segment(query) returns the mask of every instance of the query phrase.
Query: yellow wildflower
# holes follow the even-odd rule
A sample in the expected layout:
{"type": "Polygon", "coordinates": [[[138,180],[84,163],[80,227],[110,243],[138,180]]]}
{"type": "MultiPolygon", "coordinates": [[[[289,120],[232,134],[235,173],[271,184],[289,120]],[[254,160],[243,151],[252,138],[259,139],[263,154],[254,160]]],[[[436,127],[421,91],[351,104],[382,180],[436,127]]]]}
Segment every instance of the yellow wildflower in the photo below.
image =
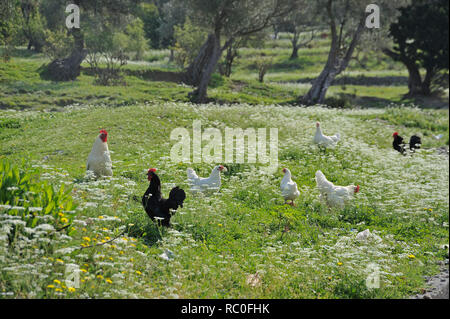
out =
{"type": "Polygon", "coordinates": [[[56,262],[64,264],[64,261],[60,259],[56,259],[56,262]]]}
{"type": "Polygon", "coordinates": [[[342,262],[338,262],[337,264],[338,266],[342,266],[344,264],[342,262]]]}
{"type": "Polygon", "coordinates": [[[83,237],[82,239],[85,241],[89,242],[92,240],[88,237],[83,237]]]}
{"type": "Polygon", "coordinates": [[[111,279],[109,278],[107,278],[106,281],[107,283],[112,284],[113,283],[111,279]]]}
{"type": "Polygon", "coordinates": [[[55,289],[56,292],[60,292],[64,291],[60,288],[55,289]]]}
{"type": "Polygon", "coordinates": [[[141,275],[143,274],[141,272],[137,270],[136,273],[136,274],[141,275]]]}
{"type": "Polygon", "coordinates": [[[413,259],[417,258],[412,254],[411,254],[407,256],[409,257],[407,258],[413,259]]]}
{"type": "Polygon", "coordinates": [[[77,290],[75,288],[71,287],[68,288],[69,292],[74,292],[77,290]]]}
{"type": "Polygon", "coordinates": [[[53,282],[59,285],[61,284],[61,281],[60,281],[56,279],[53,281],[53,282]]]}
{"type": "Polygon", "coordinates": [[[61,219],[62,224],[63,223],[67,223],[68,221],[68,219],[64,217],[62,218],[61,219]]]}
{"type": "Polygon", "coordinates": [[[47,288],[53,289],[56,287],[53,285],[48,285],[47,288]]]}

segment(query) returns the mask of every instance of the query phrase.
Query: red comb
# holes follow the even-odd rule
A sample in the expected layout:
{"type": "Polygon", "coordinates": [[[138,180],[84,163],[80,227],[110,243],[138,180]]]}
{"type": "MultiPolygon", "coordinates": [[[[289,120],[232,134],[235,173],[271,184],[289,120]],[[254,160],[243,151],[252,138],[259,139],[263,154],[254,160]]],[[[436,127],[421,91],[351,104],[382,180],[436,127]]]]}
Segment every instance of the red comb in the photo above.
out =
{"type": "Polygon", "coordinates": [[[398,132],[394,132],[393,135],[394,136],[398,136],[398,132]]]}
{"type": "Polygon", "coordinates": [[[358,193],[360,191],[360,187],[358,184],[355,191],[355,193],[358,193]]]}
{"type": "Polygon", "coordinates": [[[98,133],[102,133],[107,135],[108,134],[106,130],[99,130],[101,131],[98,133]]]}
{"type": "Polygon", "coordinates": [[[149,174],[151,172],[154,173],[158,170],[155,168],[150,168],[148,171],[149,174]]]}

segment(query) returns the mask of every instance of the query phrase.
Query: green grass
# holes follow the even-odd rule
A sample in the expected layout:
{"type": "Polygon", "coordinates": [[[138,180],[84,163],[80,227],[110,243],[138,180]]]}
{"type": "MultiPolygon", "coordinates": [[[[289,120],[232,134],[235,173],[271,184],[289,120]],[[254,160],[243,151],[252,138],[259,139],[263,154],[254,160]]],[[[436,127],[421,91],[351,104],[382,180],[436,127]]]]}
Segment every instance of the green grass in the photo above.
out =
{"type": "MultiPolygon", "coordinates": [[[[411,157],[403,157],[390,148],[393,121],[397,118],[416,118],[417,109],[355,110],[238,105],[197,107],[187,104],[154,102],[149,104],[118,107],[81,107],[61,112],[0,112],[0,154],[17,163],[23,158],[40,172],[39,177],[55,184],[66,183],[73,187],[72,195],[79,208],[75,216],[74,233],[64,240],[53,238],[49,244],[31,241],[27,258],[15,259],[13,248],[3,260],[0,282],[0,290],[13,293],[13,297],[64,298],[108,298],[113,297],[180,298],[404,298],[424,288],[424,276],[438,272],[437,263],[447,252],[439,247],[448,242],[448,158],[430,149],[440,146],[429,134],[424,136],[424,150],[411,157]],[[131,196],[143,194],[148,184],[143,173],[149,167],[158,167],[165,196],[175,183],[188,191],[185,172],[189,164],[173,163],[168,159],[173,142],[168,138],[175,127],[192,128],[193,119],[201,119],[203,127],[267,127],[268,117],[271,127],[279,127],[279,169],[289,167],[302,193],[295,208],[284,206],[278,189],[282,174],[260,175],[254,169],[262,165],[228,164],[229,172],[224,175],[221,193],[206,197],[189,193],[185,205],[174,217],[172,230],[158,229],[131,196]],[[359,183],[362,190],[353,203],[341,211],[330,211],[319,201],[313,174],[319,168],[336,184],[359,183]],[[99,128],[106,128],[110,134],[108,142],[112,155],[115,175],[112,180],[84,181],[85,161],[99,128]],[[338,148],[322,153],[311,144],[316,119],[322,122],[326,133],[340,132],[344,137],[338,148]],[[59,287],[58,280],[63,284],[66,264],[75,264],[82,268],[80,288],[73,292],[59,287]],[[369,263],[376,263],[382,270],[380,289],[368,289],[365,285],[369,263]],[[70,251],[64,249],[106,240],[120,233],[123,226],[127,232],[112,243],[99,247],[70,251]],[[382,242],[360,243],[354,239],[356,232],[367,229],[382,237],[382,242]],[[37,274],[30,285],[25,265],[35,265],[37,274]],[[249,276],[258,273],[261,283],[254,287],[246,283],[249,276]],[[167,248],[176,255],[168,261],[159,257],[167,248]],[[41,245],[39,250],[33,250],[33,245],[41,245]]],[[[417,129],[435,133],[448,130],[448,113],[431,111],[413,126],[402,121],[395,129],[404,128],[406,134],[417,129]],[[433,129],[427,127],[434,120],[437,126],[433,129]]],[[[200,175],[207,175],[213,165],[194,164],[200,175]]]]}
{"type": "MultiPolygon", "coordinates": [[[[182,72],[180,68],[173,64],[168,63],[170,52],[166,50],[154,50],[146,52],[142,61],[132,61],[123,68],[128,74],[125,79],[127,86],[104,87],[94,84],[94,78],[86,71],[74,82],[58,84],[43,80],[39,77],[38,70],[44,64],[50,62],[41,54],[32,54],[24,48],[18,48],[13,53],[12,62],[0,65],[0,107],[19,109],[58,109],[75,104],[105,104],[118,106],[151,101],[164,101],[185,102],[192,88],[178,85],[174,83],[157,81],[144,78],[138,73],[148,70],[170,72],[182,72]]],[[[282,34],[280,40],[270,40],[263,49],[249,48],[241,49],[230,79],[214,76],[215,80],[210,86],[209,96],[218,103],[283,104],[295,102],[306,93],[312,80],[320,73],[327,59],[329,40],[317,39],[312,42],[312,47],[299,49],[299,58],[293,60],[289,59],[291,51],[287,35],[282,34]],[[266,76],[266,83],[262,84],[257,81],[258,73],[255,62],[260,53],[273,57],[273,64],[266,76]]],[[[346,95],[353,105],[365,107],[382,107],[391,102],[404,103],[403,95],[408,91],[406,84],[401,85],[367,86],[362,78],[361,85],[336,85],[331,88],[328,95],[332,97],[341,93],[346,95]]],[[[343,76],[355,79],[361,76],[368,78],[386,78],[396,76],[407,76],[406,72],[400,64],[391,62],[387,57],[373,54],[364,61],[369,71],[353,61],[343,76]]],[[[84,63],[83,67],[87,68],[88,64],[84,63]]],[[[423,105],[428,103],[424,100],[423,105]]]]}
{"type": "Polygon", "coordinates": [[[406,298],[425,288],[424,276],[439,272],[438,264],[449,253],[441,247],[448,242],[448,158],[436,150],[449,144],[448,109],[435,110],[443,101],[420,100],[419,105],[430,108],[403,107],[418,102],[402,98],[408,90],[403,81],[407,74],[402,66],[376,54],[369,55],[365,61],[368,71],[353,61],[343,76],[345,81],[329,88],[327,103],[344,107],[339,109],[291,106],[309,89],[309,82],[317,76],[327,58],[329,39],[316,39],[310,48],[299,50],[299,59],[291,60],[288,35],[280,34],[280,40],[269,40],[262,49],[242,48],[230,79],[214,74],[209,89],[209,95],[215,103],[198,107],[185,102],[192,88],[171,82],[151,81],[143,74],[148,71],[179,72],[179,67],[168,63],[170,52],[166,50],[147,51],[142,60],[125,65],[127,86],[99,87],[85,69],[75,82],[57,83],[41,79],[37,71],[48,60],[41,54],[33,54],[22,48],[16,50],[10,63],[0,63],[0,159],[7,159],[33,175],[32,179],[58,189],[63,184],[73,188],[71,193],[76,207],[73,226],[67,232],[42,233],[14,222],[0,204],[0,292],[4,298],[377,298],[406,298]],[[227,163],[228,172],[223,175],[221,192],[210,196],[191,194],[186,179],[186,169],[193,166],[202,177],[209,174],[214,164],[175,163],[170,160],[171,132],[176,128],[192,129],[193,120],[201,120],[204,127],[226,128],[279,128],[279,170],[273,174],[258,173],[262,165],[227,163]],[[188,192],[184,207],[173,217],[173,229],[162,229],[153,224],[133,196],[141,197],[148,185],[144,174],[149,167],[156,167],[162,180],[164,196],[176,184],[188,192]],[[320,168],[333,183],[344,185],[358,183],[362,188],[355,200],[344,209],[329,211],[319,199],[313,174],[320,168]],[[98,131],[104,127],[110,134],[108,142],[113,161],[114,178],[94,181],[85,179],[86,160],[98,131]],[[295,208],[285,206],[279,191],[282,167],[289,167],[302,193],[295,208]],[[422,135],[423,149],[413,156],[403,157],[391,149],[393,131],[407,137],[414,134],[422,135]],[[336,149],[323,152],[311,144],[315,121],[321,121],[326,134],[341,133],[343,140],[336,149]],[[265,83],[258,83],[254,57],[262,53],[273,57],[273,66],[267,74],[265,83]],[[68,264],[79,268],[81,286],[71,292],[64,281],[68,264]],[[371,263],[381,269],[381,288],[368,289],[365,283],[371,263]],[[366,228],[380,236],[381,241],[357,242],[355,235],[366,228]],[[174,253],[174,258],[167,260],[161,257],[167,249],[174,253]],[[256,286],[249,284],[248,279],[257,274],[256,286]],[[10,242],[12,231],[17,238],[17,245],[10,242]],[[108,243],[92,248],[85,247],[112,240],[108,243]],[[433,137],[440,134],[445,135],[440,141],[433,137]]]}

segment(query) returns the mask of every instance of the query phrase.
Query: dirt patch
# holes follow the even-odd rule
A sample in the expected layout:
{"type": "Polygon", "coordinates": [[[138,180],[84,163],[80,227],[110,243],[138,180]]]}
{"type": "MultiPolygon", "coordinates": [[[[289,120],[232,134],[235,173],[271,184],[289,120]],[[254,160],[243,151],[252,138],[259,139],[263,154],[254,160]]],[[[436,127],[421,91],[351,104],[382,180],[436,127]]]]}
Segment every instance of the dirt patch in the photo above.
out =
{"type": "Polygon", "coordinates": [[[435,276],[428,278],[427,285],[431,287],[425,291],[421,294],[417,294],[409,299],[449,299],[449,273],[448,258],[444,263],[445,267],[443,268],[441,273],[435,276]]]}

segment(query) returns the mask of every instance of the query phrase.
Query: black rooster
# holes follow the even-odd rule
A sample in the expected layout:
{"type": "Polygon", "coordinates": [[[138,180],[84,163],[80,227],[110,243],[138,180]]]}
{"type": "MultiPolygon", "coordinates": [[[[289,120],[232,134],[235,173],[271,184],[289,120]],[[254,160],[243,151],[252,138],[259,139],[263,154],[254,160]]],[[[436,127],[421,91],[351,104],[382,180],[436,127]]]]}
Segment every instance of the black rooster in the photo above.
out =
{"type": "Polygon", "coordinates": [[[415,135],[413,135],[410,139],[409,147],[412,152],[415,152],[416,149],[420,149],[422,144],[421,139],[419,136],[415,135]]]}
{"type": "Polygon", "coordinates": [[[393,148],[402,154],[405,155],[406,150],[404,146],[405,145],[403,137],[402,137],[397,133],[399,132],[394,132],[393,135],[394,140],[393,143],[393,148]]]}
{"type": "Polygon", "coordinates": [[[180,207],[183,207],[183,201],[185,200],[186,196],[185,192],[177,186],[170,191],[169,198],[167,199],[162,198],[161,189],[161,183],[155,169],[149,169],[147,174],[150,184],[142,199],[142,203],[145,210],[149,217],[153,220],[157,219],[162,226],[170,227],[170,220],[172,216],[171,210],[176,210],[180,207]]]}
{"type": "MultiPolygon", "coordinates": [[[[399,136],[397,131],[393,135],[394,140],[393,143],[393,148],[399,152],[404,155],[406,155],[406,151],[404,139],[400,135],[399,136]]],[[[414,135],[410,137],[409,146],[409,150],[413,153],[414,153],[416,149],[420,149],[422,144],[420,136],[414,135]]]]}

